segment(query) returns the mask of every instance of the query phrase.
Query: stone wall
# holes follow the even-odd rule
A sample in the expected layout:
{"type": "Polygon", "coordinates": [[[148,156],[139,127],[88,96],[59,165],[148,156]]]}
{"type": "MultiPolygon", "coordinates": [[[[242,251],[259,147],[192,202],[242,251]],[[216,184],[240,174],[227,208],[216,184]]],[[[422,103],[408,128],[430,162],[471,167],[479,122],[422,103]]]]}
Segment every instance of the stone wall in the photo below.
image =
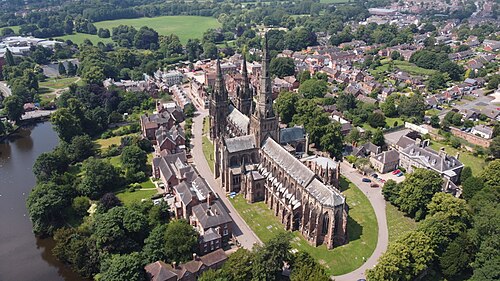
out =
{"type": "Polygon", "coordinates": [[[450,129],[452,134],[457,137],[461,138],[472,144],[487,148],[488,147],[490,146],[491,140],[485,139],[479,136],[478,136],[462,131],[459,129],[452,127],[450,129]]]}

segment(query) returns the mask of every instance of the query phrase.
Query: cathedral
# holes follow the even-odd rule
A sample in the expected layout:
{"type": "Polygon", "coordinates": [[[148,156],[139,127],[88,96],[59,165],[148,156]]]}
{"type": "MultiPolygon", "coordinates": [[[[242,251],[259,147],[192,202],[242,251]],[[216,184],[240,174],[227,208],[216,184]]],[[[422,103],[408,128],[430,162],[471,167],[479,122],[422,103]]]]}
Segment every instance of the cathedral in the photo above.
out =
{"type": "Polygon", "coordinates": [[[300,159],[297,157],[307,144],[304,145],[304,133],[301,127],[280,129],[278,117],[273,109],[272,86],[269,71],[270,58],[266,34],[262,59],[262,68],[259,79],[258,91],[251,84],[248,76],[245,57],[243,57],[242,76],[242,85],[237,87],[235,100],[230,102],[219,60],[217,61],[216,80],[209,107],[210,117],[210,137],[214,144],[214,173],[222,188],[228,193],[239,192],[251,203],[261,201],[265,202],[278,218],[288,231],[300,231],[310,244],[316,246],[324,244],[329,249],[347,243],[347,215],[348,207],[344,197],[337,188],[340,168],[337,162],[327,158],[311,156],[300,159]]]}

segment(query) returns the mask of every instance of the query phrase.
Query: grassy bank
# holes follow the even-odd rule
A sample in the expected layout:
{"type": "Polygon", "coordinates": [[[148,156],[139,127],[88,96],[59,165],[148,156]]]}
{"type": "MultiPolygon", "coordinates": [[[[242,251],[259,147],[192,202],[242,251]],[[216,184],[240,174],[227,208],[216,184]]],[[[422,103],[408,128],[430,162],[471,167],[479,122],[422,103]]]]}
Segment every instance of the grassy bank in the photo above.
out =
{"type": "Polygon", "coordinates": [[[414,230],[417,226],[417,224],[414,220],[410,218],[405,216],[403,212],[399,211],[396,207],[391,204],[387,202],[386,205],[386,213],[387,221],[389,236],[389,242],[395,241],[399,237],[406,232],[414,230]]]}
{"type": "MultiPolygon", "coordinates": [[[[365,195],[353,184],[343,180],[342,184],[349,208],[348,227],[349,243],[345,245],[337,247],[332,250],[327,250],[325,246],[314,247],[309,244],[299,232],[293,232],[292,248],[308,252],[326,268],[328,274],[333,275],[341,275],[350,272],[363,264],[364,260],[371,256],[376,246],[378,233],[378,227],[374,211],[365,195]]],[[[284,230],[283,226],[265,203],[261,202],[250,204],[245,201],[242,196],[236,196],[231,202],[251,228],[262,241],[266,242],[277,233],[284,230]]]]}

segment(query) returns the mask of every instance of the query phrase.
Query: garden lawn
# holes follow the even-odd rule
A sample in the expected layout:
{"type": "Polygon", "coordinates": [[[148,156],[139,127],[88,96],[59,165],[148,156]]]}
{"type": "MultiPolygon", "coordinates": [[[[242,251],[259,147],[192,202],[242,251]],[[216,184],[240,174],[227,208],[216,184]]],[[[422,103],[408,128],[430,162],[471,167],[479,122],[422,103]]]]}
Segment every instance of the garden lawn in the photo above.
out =
{"type": "Polygon", "coordinates": [[[150,199],[153,195],[157,194],[157,190],[155,189],[141,190],[136,190],[132,192],[130,192],[125,189],[116,193],[116,195],[125,205],[129,205],[133,203],[137,203],[141,202],[142,199],[150,199]]]}
{"type": "Polygon", "coordinates": [[[446,144],[434,141],[432,141],[430,146],[435,150],[439,151],[441,147],[444,147],[446,152],[450,155],[456,156],[458,151],[460,153],[459,160],[461,162],[466,166],[469,166],[475,176],[478,176],[482,171],[486,165],[485,159],[478,157],[474,156],[472,153],[456,149],[446,144]]]}
{"type": "Polygon", "coordinates": [[[121,136],[116,136],[105,139],[97,139],[96,142],[100,147],[101,149],[105,149],[111,146],[112,145],[120,145],[121,143],[121,139],[122,137],[136,135],[136,133],[133,133],[129,134],[121,136]]]}
{"type": "Polygon", "coordinates": [[[393,61],[394,63],[394,67],[407,72],[411,74],[418,75],[431,75],[435,73],[436,71],[431,69],[427,69],[419,67],[409,62],[396,60],[397,61],[393,61]]]}
{"type": "MultiPolygon", "coordinates": [[[[341,185],[346,189],[343,193],[346,197],[347,202],[349,206],[349,214],[347,227],[349,238],[349,243],[345,245],[337,247],[331,250],[327,250],[325,246],[314,247],[309,244],[298,231],[293,232],[292,248],[307,252],[321,264],[324,266],[329,275],[341,275],[350,272],[363,264],[364,260],[370,257],[376,247],[378,232],[378,227],[374,211],[370,203],[366,197],[355,185],[344,180],[343,179],[341,185]]],[[[274,215],[264,202],[260,202],[251,204],[247,203],[243,197],[239,195],[230,200],[240,214],[260,239],[264,242],[268,241],[278,233],[284,231],[284,227],[274,215]]]]}
{"type": "Polygon", "coordinates": [[[221,27],[221,25],[214,17],[190,16],[161,16],[161,17],[129,19],[124,19],[98,22],[94,23],[97,28],[106,28],[112,31],[112,28],[121,25],[126,25],[133,26],[138,29],[144,26],[152,28],[162,35],[176,34],[180,39],[182,44],[186,44],[188,39],[201,38],[204,32],[208,29],[221,27]]]}
{"type": "Polygon", "coordinates": [[[386,120],[386,124],[390,126],[388,127],[394,127],[394,124],[396,121],[398,126],[404,125],[404,121],[401,118],[397,117],[392,118],[388,117],[384,120],[386,120]]]}
{"type": "Polygon", "coordinates": [[[207,136],[202,136],[202,147],[204,155],[212,172],[213,174],[214,172],[214,146],[207,136]]]}
{"type": "Polygon", "coordinates": [[[389,243],[394,241],[405,233],[413,230],[417,227],[417,223],[411,218],[405,216],[403,212],[400,211],[394,206],[390,203],[386,201],[386,214],[389,236],[389,243]]]}
{"type": "Polygon", "coordinates": [[[55,90],[59,89],[63,89],[68,87],[72,84],[77,82],[80,79],[77,77],[68,77],[66,78],[62,78],[54,79],[50,78],[43,82],[40,82],[39,85],[40,87],[44,87],[55,90]]]}
{"type": "Polygon", "coordinates": [[[95,46],[98,42],[103,42],[104,44],[113,42],[111,38],[101,38],[96,35],[87,34],[83,33],[75,33],[73,34],[56,37],[57,38],[64,40],[70,40],[75,44],[79,45],[83,43],[85,39],[89,39],[95,46]]]}

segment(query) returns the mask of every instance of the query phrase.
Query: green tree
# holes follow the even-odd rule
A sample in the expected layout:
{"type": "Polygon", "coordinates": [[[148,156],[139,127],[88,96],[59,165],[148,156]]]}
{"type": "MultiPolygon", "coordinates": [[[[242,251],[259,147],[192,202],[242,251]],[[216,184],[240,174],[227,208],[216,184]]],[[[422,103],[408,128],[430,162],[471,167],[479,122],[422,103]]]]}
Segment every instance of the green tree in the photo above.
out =
{"type": "Polygon", "coordinates": [[[66,75],[67,73],[66,69],[63,63],[61,62],[59,62],[58,65],[58,71],[59,75],[66,75]]]}
{"type": "Polygon", "coordinates": [[[310,79],[309,79],[300,85],[299,89],[299,93],[303,95],[306,99],[310,99],[316,97],[324,97],[328,90],[328,86],[326,82],[324,80],[310,79]]]}
{"type": "Polygon", "coordinates": [[[472,170],[470,166],[464,166],[460,174],[460,182],[462,183],[466,181],[469,177],[473,176],[472,170]]]}
{"type": "Polygon", "coordinates": [[[394,180],[390,179],[384,184],[382,189],[382,193],[386,201],[387,201],[395,205],[399,196],[399,191],[400,187],[394,180]]]}
{"type": "Polygon", "coordinates": [[[135,35],[134,40],[134,46],[139,49],[149,49],[154,50],[158,49],[159,45],[159,35],[154,29],[144,26],[139,29],[135,35]]]}
{"type": "Polygon", "coordinates": [[[372,126],[374,128],[384,127],[386,125],[385,118],[384,114],[378,111],[376,111],[371,113],[370,113],[367,120],[371,127],[372,126]]]}
{"type": "Polygon", "coordinates": [[[435,73],[431,75],[427,82],[427,86],[429,90],[437,90],[445,87],[446,85],[446,76],[439,72],[435,72],[435,73]]]}
{"type": "Polygon", "coordinates": [[[497,89],[499,84],[500,84],[500,75],[498,74],[493,74],[495,75],[491,75],[488,80],[487,87],[489,89],[497,89]]]}
{"type": "Polygon", "coordinates": [[[13,56],[10,50],[7,47],[7,50],[5,54],[5,59],[7,67],[8,66],[15,66],[16,64],[13,56]]]}
{"type": "Polygon", "coordinates": [[[67,75],[71,76],[75,76],[76,75],[77,69],[76,65],[75,65],[70,61],[68,61],[67,66],[67,75]]]}
{"type": "Polygon", "coordinates": [[[16,95],[12,95],[6,98],[5,98],[3,102],[4,110],[6,114],[8,119],[12,121],[16,121],[16,122],[20,120],[24,112],[23,104],[23,100],[18,96],[16,95]]]}
{"type": "Polygon", "coordinates": [[[337,107],[339,111],[343,112],[352,109],[356,108],[356,100],[355,96],[351,94],[342,93],[338,96],[337,103],[337,107]]]}
{"type": "Polygon", "coordinates": [[[119,198],[113,193],[112,192],[108,192],[103,195],[99,200],[98,207],[98,212],[103,213],[114,207],[121,206],[123,205],[119,198]]]}
{"type": "Polygon", "coordinates": [[[104,73],[104,69],[102,67],[95,65],[97,66],[91,66],[83,71],[82,72],[82,78],[86,83],[91,84],[96,84],[101,85],[103,81],[106,77],[104,73]]]}
{"type": "Polygon", "coordinates": [[[213,43],[208,42],[203,44],[203,53],[205,58],[214,59],[218,57],[218,50],[217,46],[213,43]]]}
{"type": "Polygon", "coordinates": [[[496,159],[500,158],[500,136],[497,136],[493,138],[491,143],[489,147],[489,149],[491,156],[495,159],[496,159]]]}
{"type": "Polygon", "coordinates": [[[53,150],[55,151],[42,153],[36,160],[33,166],[33,172],[36,177],[38,182],[46,182],[63,173],[68,169],[69,161],[69,157],[59,150],[53,150]]]}
{"type": "Polygon", "coordinates": [[[428,267],[434,259],[435,255],[430,237],[419,231],[412,231],[405,234],[397,240],[389,245],[388,249],[379,259],[378,263],[374,268],[367,271],[367,279],[375,281],[408,281],[412,280],[428,267]]]}
{"type": "Polygon", "coordinates": [[[271,60],[269,68],[271,75],[277,76],[281,78],[288,76],[294,75],[295,71],[295,64],[293,59],[288,57],[278,57],[271,59],[271,60]]]}
{"type": "Polygon", "coordinates": [[[330,157],[334,157],[339,160],[342,159],[343,145],[343,137],[341,133],[341,129],[339,123],[331,123],[324,126],[324,131],[320,139],[319,143],[323,151],[329,152],[330,157]]]}
{"type": "Polygon", "coordinates": [[[353,144],[357,144],[360,140],[361,139],[361,135],[359,131],[355,126],[354,128],[352,128],[350,132],[346,135],[345,140],[348,143],[353,144]]]}
{"type": "Polygon", "coordinates": [[[94,156],[95,152],[95,147],[94,143],[91,138],[87,135],[83,135],[79,136],[76,136],[72,138],[70,147],[71,153],[71,158],[74,161],[80,162],[84,160],[89,157],[94,156]]]}
{"type": "Polygon", "coordinates": [[[145,261],[148,263],[154,262],[160,260],[165,261],[170,259],[166,256],[165,245],[166,245],[165,236],[167,225],[165,224],[160,224],[153,229],[145,240],[145,244],[142,252],[144,256],[145,261]]]}
{"type": "Polygon", "coordinates": [[[431,115],[430,121],[430,125],[434,128],[439,128],[440,126],[440,120],[438,116],[437,115],[433,115],[432,117],[431,115]]]}
{"type": "Polygon", "coordinates": [[[252,280],[252,265],[254,257],[254,253],[248,250],[243,248],[239,248],[235,253],[231,254],[226,262],[223,266],[222,271],[224,276],[226,276],[228,280],[235,281],[243,281],[252,280]]]}
{"type": "Polygon", "coordinates": [[[276,99],[274,104],[275,108],[278,113],[281,120],[280,121],[286,124],[290,123],[291,122],[293,117],[296,113],[296,104],[299,100],[299,96],[295,93],[291,92],[284,92],[279,94],[277,99],[276,99]]]}
{"type": "Polygon", "coordinates": [[[301,84],[307,80],[311,79],[311,74],[309,70],[304,70],[306,71],[302,71],[299,75],[299,79],[298,79],[301,84]]]}
{"type": "Polygon", "coordinates": [[[306,252],[298,252],[294,258],[294,263],[293,268],[291,272],[290,279],[292,281],[301,281],[305,280],[312,281],[327,281],[331,279],[325,272],[324,268],[313,258],[306,252]]]}
{"type": "Polygon", "coordinates": [[[80,120],[73,114],[72,114],[68,108],[61,108],[51,115],[51,121],[54,126],[55,131],[58,133],[59,138],[67,142],[71,142],[72,138],[78,135],[82,134],[82,129],[80,124],[80,120]]]}
{"type": "Polygon", "coordinates": [[[82,179],[79,185],[77,185],[77,191],[82,195],[90,197],[92,199],[96,199],[106,192],[115,189],[119,189],[121,186],[121,181],[119,171],[110,163],[104,160],[96,159],[91,157],[83,162],[82,169],[83,174],[82,179]]]}
{"type": "Polygon", "coordinates": [[[385,141],[383,133],[381,129],[377,129],[372,136],[372,143],[378,146],[382,146],[385,145],[385,141]]]}
{"type": "Polygon", "coordinates": [[[252,265],[253,269],[253,280],[277,280],[281,275],[283,264],[292,260],[292,256],[290,252],[291,248],[290,242],[291,240],[291,233],[280,233],[271,239],[263,246],[256,249],[254,261],[252,265]]]}
{"type": "Polygon", "coordinates": [[[462,184],[462,197],[468,201],[472,199],[477,192],[483,189],[484,185],[482,180],[479,178],[472,176],[463,181],[462,184]]]}
{"type": "Polygon", "coordinates": [[[73,199],[72,206],[73,209],[78,215],[83,216],[87,215],[87,212],[90,207],[90,200],[88,197],[82,196],[78,196],[73,199]]]}
{"type": "Polygon", "coordinates": [[[492,161],[484,168],[482,172],[479,176],[483,181],[485,187],[493,188],[495,189],[500,187],[500,159],[499,159],[492,161]]]}
{"type": "Polygon", "coordinates": [[[390,117],[395,117],[397,114],[397,110],[395,104],[394,98],[391,98],[391,96],[387,98],[385,102],[380,105],[380,107],[385,116],[390,117]]]}
{"type": "Polygon", "coordinates": [[[169,223],[167,229],[165,233],[165,253],[168,258],[172,261],[181,262],[186,261],[192,258],[192,253],[195,252],[198,244],[198,234],[193,227],[183,220],[177,220],[169,223]]]}
{"type": "Polygon", "coordinates": [[[30,193],[27,200],[27,207],[33,226],[34,233],[38,235],[50,235],[59,226],[63,225],[64,219],[65,208],[71,204],[71,191],[68,187],[57,185],[53,183],[43,183],[35,186],[33,190],[30,193]]]}
{"type": "Polygon", "coordinates": [[[419,121],[423,120],[425,113],[426,108],[425,101],[422,95],[418,93],[413,93],[409,98],[403,95],[400,99],[400,102],[398,108],[399,113],[401,116],[414,117],[419,121]]]}
{"type": "Polygon", "coordinates": [[[469,276],[471,270],[470,265],[473,260],[474,251],[472,243],[468,239],[465,235],[461,235],[451,242],[446,249],[439,259],[439,263],[442,274],[450,280],[456,280],[460,277],[469,276]]]}
{"type": "Polygon", "coordinates": [[[124,255],[114,255],[109,258],[103,262],[101,269],[101,274],[100,276],[101,280],[118,281],[126,280],[131,281],[142,281],[146,280],[146,274],[143,267],[142,257],[139,253],[135,252],[130,254],[124,255]]]}
{"type": "Polygon", "coordinates": [[[413,173],[407,175],[406,179],[401,183],[401,187],[399,192],[399,196],[396,203],[402,211],[418,220],[425,218],[427,211],[427,204],[431,201],[433,196],[442,189],[443,181],[440,175],[432,170],[420,169],[416,169],[413,173]]]}
{"type": "Polygon", "coordinates": [[[147,169],[147,165],[146,164],[147,160],[147,156],[146,152],[135,145],[131,145],[124,148],[120,157],[121,158],[122,166],[126,171],[127,178],[132,181],[136,178],[131,178],[127,175],[137,174],[140,173],[144,174],[147,169]]]}

